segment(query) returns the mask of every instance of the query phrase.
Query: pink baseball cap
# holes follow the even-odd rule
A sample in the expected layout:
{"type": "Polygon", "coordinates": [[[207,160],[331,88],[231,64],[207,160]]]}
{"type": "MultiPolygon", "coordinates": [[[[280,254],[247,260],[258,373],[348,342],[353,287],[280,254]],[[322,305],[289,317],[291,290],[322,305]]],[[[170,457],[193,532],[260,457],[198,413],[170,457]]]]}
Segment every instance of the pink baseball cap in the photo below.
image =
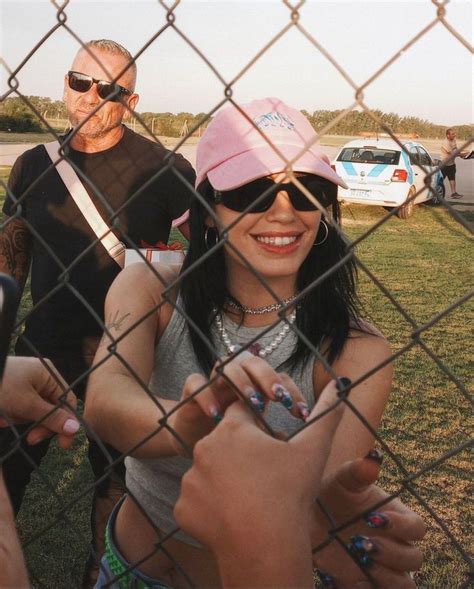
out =
{"type": "Polygon", "coordinates": [[[277,98],[264,98],[240,106],[252,122],[248,121],[234,105],[219,112],[209,125],[198,144],[196,164],[197,171],[196,188],[208,177],[213,188],[224,191],[236,188],[262,177],[283,171],[288,161],[303,153],[292,165],[293,171],[311,173],[322,177],[346,189],[346,184],[331,168],[329,158],[320,149],[317,142],[306,148],[315,139],[315,131],[306,117],[299,111],[288,106],[277,98]],[[274,145],[283,157],[271,146],[274,145]],[[257,131],[256,127],[262,132],[264,137],[257,131]]]}

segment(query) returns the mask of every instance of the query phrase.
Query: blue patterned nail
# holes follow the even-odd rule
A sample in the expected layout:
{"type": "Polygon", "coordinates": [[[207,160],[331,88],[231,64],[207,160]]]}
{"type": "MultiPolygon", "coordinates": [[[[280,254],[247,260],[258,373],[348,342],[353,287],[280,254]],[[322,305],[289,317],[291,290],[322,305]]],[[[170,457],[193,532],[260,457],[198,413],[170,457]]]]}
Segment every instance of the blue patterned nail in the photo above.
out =
{"type": "Polygon", "coordinates": [[[254,408],[262,414],[265,408],[265,404],[263,394],[258,391],[254,391],[250,394],[249,399],[249,401],[254,408]]]}
{"type": "Polygon", "coordinates": [[[335,589],[335,586],[333,577],[327,573],[321,570],[317,569],[316,568],[316,572],[323,586],[327,588],[331,588],[335,589]]]}
{"type": "Polygon", "coordinates": [[[351,554],[355,557],[357,561],[361,566],[366,567],[370,566],[373,563],[369,555],[378,551],[373,541],[369,538],[365,536],[360,535],[356,535],[351,537],[351,541],[348,547],[351,554]]]}
{"type": "Polygon", "coordinates": [[[217,408],[216,407],[212,407],[210,411],[211,415],[213,418],[215,423],[217,424],[221,422],[223,418],[221,414],[217,408]]]}
{"type": "Polygon", "coordinates": [[[349,378],[345,377],[340,377],[336,379],[337,396],[340,397],[345,397],[349,395],[350,389],[352,382],[349,378]]]}
{"type": "Polygon", "coordinates": [[[286,408],[290,410],[293,406],[293,400],[291,395],[287,389],[280,384],[277,384],[272,387],[272,389],[275,395],[275,399],[279,402],[286,408]]]}

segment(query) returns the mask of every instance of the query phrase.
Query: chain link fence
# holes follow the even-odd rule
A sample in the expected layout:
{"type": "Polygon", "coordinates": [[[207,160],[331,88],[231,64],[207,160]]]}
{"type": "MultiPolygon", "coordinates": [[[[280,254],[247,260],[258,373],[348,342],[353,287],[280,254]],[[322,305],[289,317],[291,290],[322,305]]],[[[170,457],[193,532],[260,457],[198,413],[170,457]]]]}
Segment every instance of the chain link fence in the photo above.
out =
{"type": "MultiPolygon", "coordinates": [[[[469,454],[472,399],[468,389],[469,375],[464,356],[454,362],[450,352],[456,355],[469,342],[463,341],[471,311],[468,264],[473,259],[469,252],[470,218],[444,199],[440,208],[426,207],[423,213],[434,227],[448,239],[455,239],[466,255],[455,259],[451,269],[453,280],[462,278],[456,294],[450,291],[448,300],[440,291],[445,279],[438,284],[437,261],[429,250],[425,261],[433,266],[433,271],[423,276],[434,285],[436,304],[433,301],[433,285],[423,283],[414,295],[417,301],[404,297],[403,286],[418,278],[409,274],[417,267],[392,257],[384,243],[397,228],[397,208],[365,218],[352,207],[345,207],[342,227],[332,224],[344,239],[346,250],[340,265],[355,260],[359,276],[366,315],[387,334],[395,350],[391,359],[397,368],[394,394],[380,432],[375,431],[349,398],[342,398],[347,411],[352,411],[371,432],[387,457],[381,483],[390,492],[390,498],[400,496],[426,519],[430,529],[424,544],[426,563],[416,578],[420,587],[468,587],[472,580],[469,555],[469,454]],[[403,278],[397,271],[393,280],[377,258],[384,258],[388,266],[399,264],[405,268],[403,278]]],[[[53,457],[43,460],[32,484],[42,489],[20,512],[20,527],[35,587],[80,586],[80,560],[89,556],[89,520],[91,490],[102,481],[94,481],[87,468],[85,438],[79,438],[68,456],[51,450],[53,457]],[[52,581],[38,563],[43,558],[47,568],[59,567],[64,581],[52,581]],[[67,569],[61,563],[66,544],[72,543],[75,552],[67,569]]],[[[364,110],[404,150],[403,142],[371,109],[363,93],[404,54],[406,54],[434,27],[443,27],[453,40],[472,52],[471,44],[450,24],[448,2],[432,1],[433,17],[429,23],[420,23],[419,33],[407,40],[400,31],[400,50],[362,84],[357,84],[344,68],[305,26],[300,10],[304,2],[283,2],[288,9],[288,22],[275,37],[266,40],[264,46],[230,82],[179,27],[179,2],[160,2],[165,22],[133,57],[136,61],[162,35],[171,28],[211,70],[222,87],[222,98],[199,124],[204,127],[222,106],[234,104],[233,92],[246,72],[258,62],[282,37],[295,30],[309,41],[310,50],[321,53],[352,89],[354,100],[317,134],[323,139],[339,121],[356,108],[364,110]]],[[[71,273],[93,248],[101,248],[98,240],[67,266],[34,226],[28,227],[35,240],[50,253],[52,264],[61,266],[58,286],[32,308],[23,306],[17,326],[20,333],[24,323],[64,288],[108,332],[102,316],[71,283],[71,273]]],[[[68,3],[51,1],[57,11],[57,24],[28,53],[21,63],[1,65],[9,72],[8,91],[0,99],[18,96],[56,137],[56,132],[21,91],[21,71],[43,44],[59,30],[67,31],[83,47],[85,42],[68,19],[68,3]]],[[[170,429],[169,419],[181,404],[169,412],[117,351],[117,346],[146,316],[116,339],[110,334],[109,356],[120,357],[162,414],[154,431],[143,432],[143,445],[164,428],[170,429]]],[[[191,185],[175,165],[174,154],[197,132],[199,125],[180,138],[154,180],[169,170],[207,208],[204,198],[191,185]]],[[[142,244],[136,243],[123,231],[119,219],[122,210],[113,210],[97,186],[92,187],[107,214],[107,222],[128,247],[139,251],[142,244]]],[[[118,456],[112,455],[82,418],[82,411],[76,413],[91,438],[95,438],[108,462],[104,480],[137,446],[118,456]]],[[[163,302],[154,309],[170,302],[182,314],[182,308],[176,305],[171,294],[182,281],[183,273],[171,283],[144,259],[158,282],[165,285],[163,302]]],[[[311,343],[293,322],[287,324],[334,377],[336,375],[320,350],[311,343]]],[[[324,543],[313,548],[316,553],[331,541],[346,547],[343,534],[355,519],[335,526],[324,543]]],[[[23,431],[12,425],[17,441],[0,456],[0,463],[17,453],[25,454],[20,444],[34,425],[23,431]]],[[[204,257],[207,258],[226,247],[241,255],[227,239],[231,227],[224,228],[223,237],[204,257]]],[[[432,176],[439,172],[422,166],[426,186],[410,196],[414,201],[422,191],[432,190],[432,176]]],[[[11,194],[18,211],[6,223],[20,219],[27,194],[11,194]]],[[[168,555],[167,542],[176,533],[176,529],[156,544],[155,552],[168,555]]],[[[74,382],[68,383],[74,391],[97,367],[88,367],[74,382]]],[[[308,287],[307,292],[323,284],[338,268],[332,268],[308,287]]],[[[137,126],[141,125],[141,133],[159,140],[136,112],[137,126]]],[[[196,586],[191,576],[175,561],[176,567],[190,586],[196,586]]],[[[354,387],[383,366],[378,366],[353,384],[354,387]]],[[[130,196],[130,202],[140,197],[140,186],[130,196]]],[[[28,344],[32,355],[42,356],[31,342],[28,344]]],[[[204,259],[185,269],[190,275],[204,259]]],[[[433,236],[425,233],[422,238],[428,246],[433,236]]],[[[254,273],[264,285],[266,280],[255,270],[254,273]]],[[[459,148],[464,151],[472,142],[468,141],[459,148]]],[[[373,580],[369,569],[364,570],[368,579],[373,580]]],[[[412,232],[407,238],[419,242],[412,232]]],[[[184,316],[190,327],[200,331],[184,316]]],[[[299,293],[300,301],[308,292],[299,293]]]]}

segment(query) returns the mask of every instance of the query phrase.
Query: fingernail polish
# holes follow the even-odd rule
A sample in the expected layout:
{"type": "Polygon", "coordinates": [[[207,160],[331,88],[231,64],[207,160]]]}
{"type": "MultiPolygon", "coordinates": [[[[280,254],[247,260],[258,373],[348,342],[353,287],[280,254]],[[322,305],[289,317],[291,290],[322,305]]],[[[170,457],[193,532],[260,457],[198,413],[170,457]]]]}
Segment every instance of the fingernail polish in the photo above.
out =
{"type": "Polygon", "coordinates": [[[327,588],[335,588],[334,580],[332,576],[322,570],[316,569],[316,572],[323,586],[327,588]]]}
{"type": "Polygon", "coordinates": [[[364,518],[366,523],[368,527],[373,528],[382,528],[387,525],[389,521],[388,517],[381,513],[376,511],[368,514],[364,518]]]}
{"type": "Polygon", "coordinates": [[[356,535],[351,537],[350,543],[348,547],[350,552],[356,559],[361,566],[367,567],[371,565],[372,561],[369,555],[377,552],[377,548],[374,542],[369,538],[365,536],[360,535],[356,535]]]}
{"type": "Polygon", "coordinates": [[[263,394],[258,391],[253,391],[250,395],[248,399],[251,404],[255,409],[261,413],[263,413],[263,412],[265,408],[265,404],[263,394]]]}
{"type": "Polygon", "coordinates": [[[80,427],[80,423],[77,421],[73,419],[67,419],[63,426],[63,432],[66,434],[74,434],[78,431],[80,427]]]}
{"type": "Polygon", "coordinates": [[[297,405],[299,409],[301,417],[305,420],[309,417],[310,413],[309,408],[307,404],[303,402],[298,402],[297,405]]]}
{"type": "Polygon", "coordinates": [[[348,377],[339,377],[336,381],[336,387],[338,391],[337,395],[339,396],[337,397],[346,397],[349,395],[350,389],[352,382],[348,377]]]}
{"type": "Polygon", "coordinates": [[[382,464],[384,458],[383,453],[382,451],[376,448],[374,448],[369,451],[365,457],[366,458],[374,461],[378,463],[378,464],[382,464]]]}
{"type": "Polygon", "coordinates": [[[272,386],[272,390],[275,395],[275,399],[279,402],[286,408],[290,410],[293,406],[293,400],[291,395],[287,389],[280,384],[276,384],[272,386]]]}
{"type": "Polygon", "coordinates": [[[217,424],[221,422],[223,418],[220,412],[217,407],[214,406],[210,408],[210,413],[213,418],[215,423],[217,424]]]}

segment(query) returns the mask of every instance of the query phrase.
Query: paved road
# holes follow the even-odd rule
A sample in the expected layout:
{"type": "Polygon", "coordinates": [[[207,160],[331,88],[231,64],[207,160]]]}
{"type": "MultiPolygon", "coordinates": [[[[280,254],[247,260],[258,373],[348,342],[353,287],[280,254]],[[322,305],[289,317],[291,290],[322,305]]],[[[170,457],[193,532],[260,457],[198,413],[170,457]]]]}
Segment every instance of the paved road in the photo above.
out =
{"type": "MultiPolygon", "coordinates": [[[[465,210],[467,206],[470,208],[474,206],[474,160],[463,160],[459,157],[456,161],[457,169],[457,190],[465,197],[461,200],[455,200],[451,201],[461,210],[465,210]]],[[[35,146],[32,144],[12,144],[6,143],[0,145],[0,165],[12,165],[17,157],[26,150],[35,146]]],[[[196,144],[188,145],[184,144],[179,150],[195,167],[196,161],[196,144]]],[[[338,148],[330,146],[323,146],[322,148],[331,160],[336,155],[338,148]]],[[[447,195],[450,192],[448,182],[445,181],[447,195]]],[[[433,157],[439,157],[439,154],[433,153],[433,157]]],[[[172,148],[171,142],[167,147],[172,148]]]]}

